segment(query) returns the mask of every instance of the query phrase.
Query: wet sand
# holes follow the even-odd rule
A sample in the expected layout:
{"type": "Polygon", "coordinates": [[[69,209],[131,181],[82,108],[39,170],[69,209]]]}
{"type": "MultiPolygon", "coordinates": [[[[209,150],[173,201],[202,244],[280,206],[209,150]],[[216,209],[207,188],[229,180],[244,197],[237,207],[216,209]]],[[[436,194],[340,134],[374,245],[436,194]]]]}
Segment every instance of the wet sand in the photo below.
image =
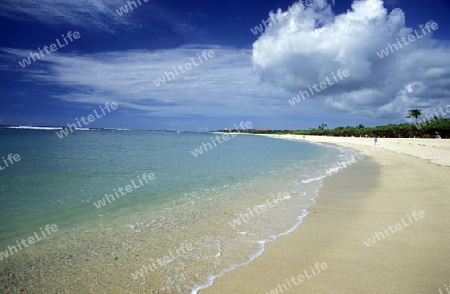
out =
{"type": "MultiPolygon", "coordinates": [[[[325,179],[317,203],[309,208],[309,214],[297,230],[266,245],[266,251],[256,260],[216,279],[215,284],[200,293],[209,293],[438,293],[446,291],[444,286],[450,283],[450,264],[448,260],[450,253],[450,187],[449,182],[450,140],[396,139],[380,139],[376,151],[365,157],[350,167],[325,179]],[[374,239],[376,244],[366,245],[368,237],[374,239]],[[322,263],[326,263],[326,270],[321,267],[322,263]]],[[[332,143],[362,151],[373,145],[373,138],[339,138],[306,136],[308,141],[332,143]]],[[[304,139],[301,135],[294,139],[304,139]]]]}

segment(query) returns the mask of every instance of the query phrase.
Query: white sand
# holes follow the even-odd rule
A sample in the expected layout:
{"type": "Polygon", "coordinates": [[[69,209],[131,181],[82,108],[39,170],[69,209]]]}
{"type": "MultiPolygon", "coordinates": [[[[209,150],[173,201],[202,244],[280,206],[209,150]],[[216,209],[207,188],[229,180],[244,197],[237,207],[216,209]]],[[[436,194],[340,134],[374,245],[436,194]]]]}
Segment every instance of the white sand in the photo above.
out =
{"type": "MultiPolygon", "coordinates": [[[[428,160],[436,164],[444,166],[450,166],[450,140],[442,139],[427,139],[405,138],[378,138],[377,148],[381,148],[401,154],[412,156],[419,158],[428,160]]],[[[309,136],[295,135],[267,135],[272,137],[281,138],[295,139],[314,142],[330,143],[348,147],[367,146],[374,146],[374,138],[352,137],[313,136],[309,136]]]]}
{"type": "MultiPolygon", "coordinates": [[[[407,294],[416,293],[446,293],[444,285],[450,285],[450,216],[450,167],[450,141],[433,139],[381,139],[377,151],[338,173],[325,179],[317,203],[309,208],[309,214],[296,231],[267,244],[264,254],[247,265],[238,268],[218,278],[212,286],[204,290],[200,294],[245,293],[265,294],[276,293],[403,293],[407,294]],[[384,229],[399,223],[414,212],[424,211],[425,216],[407,227],[400,224],[401,229],[369,247],[363,242],[384,229]],[[310,270],[318,262],[326,262],[328,269],[296,286],[290,279],[310,270]]],[[[332,143],[362,151],[369,146],[373,146],[373,138],[345,138],[306,136],[307,141],[332,143]]],[[[302,135],[294,139],[303,139],[302,135]]],[[[294,138],[290,135],[281,137],[294,138]]]]}

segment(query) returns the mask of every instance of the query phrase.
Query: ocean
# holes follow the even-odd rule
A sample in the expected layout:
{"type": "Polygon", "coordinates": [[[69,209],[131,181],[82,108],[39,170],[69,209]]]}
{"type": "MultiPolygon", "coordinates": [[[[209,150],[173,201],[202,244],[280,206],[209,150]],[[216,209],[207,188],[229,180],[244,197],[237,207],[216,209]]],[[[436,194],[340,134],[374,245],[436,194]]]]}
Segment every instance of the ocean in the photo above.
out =
{"type": "Polygon", "coordinates": [[[212,140],[222,134],[176,132],[117,130],[79,130],[61,139],[54,130],[0,129],[0,290],[14,292],[22,290],[27,293],[195,293],[212,284],[215,278],[239,266],[251,262],[264,251],[264,244],[292,231],[300,224],[319,195],[323,178],[339,170],[336,164],[340,161],[352,162],[356,152],[347,148],[240,134],[214,145],[212,140]],[[194,151],[201,146],[209,146],[201,154],[194,151]]]}

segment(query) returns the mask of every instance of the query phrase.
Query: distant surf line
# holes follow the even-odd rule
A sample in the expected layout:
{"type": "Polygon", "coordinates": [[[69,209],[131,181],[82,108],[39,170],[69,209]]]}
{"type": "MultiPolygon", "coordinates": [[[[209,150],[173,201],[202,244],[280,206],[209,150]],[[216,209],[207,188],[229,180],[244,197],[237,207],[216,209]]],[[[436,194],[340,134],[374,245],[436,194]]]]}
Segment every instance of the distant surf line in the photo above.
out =
{"type": "MultiPolygon", "coordinates": [[[[97,117],[98,118],[100,118],[106,115],[105,111],[101,105],[100,106],[101,110],[103,114],[104,115],[99,115],[95,109],[93,111],[96,116],[96,118],[95,118],[93,114],[90,114],[86,117],[83,116],[79,119],[83,122],[84,126],[86,126],[90,123],[94,122],[97,117]],[[85,122],[87,118],[88,122],[85,122]]],[[[69,135],[69,129],[71,134],[75,128],[75,130],[77,129],[77,125],[69,123],[68,123],[66,128],[62,128],[60,131],[56,132],[57,136],[61,139],[68,135],[69,135]]],[[[110,105],[110,102],[106,102],[105,107],[109,113],[118,108],[118,107],[117,103],[113,102],[110,105]]],[[[76,119],[75,119],[78,125],[78,128],[83,128],[80,122],[77,117],[76,119]]]]}
{"type": "MultiPolygon", "coordinates": [[[[205,153],[210,150],[214,148],[213,147],[210,142],[203,142],[201,143],[203,144],[196,148],[192,151],[190,151],[191,153],[194,157],[198,157],[199,155],[203,154],[203,149],[204,147],[205,153]]],[[[211,141],[214,145],[214,147],[217,147],[216,141],[218,142],[217,143],[221,144],[230,139],[228,134],[222,134],[222,137],[223,141],[220,140],[221,137],[217,134],[215,138],[211,137],[211,141]]],[[[244,125],[244,121],[241,121],[239,127],[236,126],[236,123],[235,125],[237,132],[240,133],[240,127],[243,131],[251,129],[253,126],[251,122],[250,121],[246,121],[244,125]]],[[[233,133],[232,132],[231,137],[234,137],[238,135],[233,133]]]]}

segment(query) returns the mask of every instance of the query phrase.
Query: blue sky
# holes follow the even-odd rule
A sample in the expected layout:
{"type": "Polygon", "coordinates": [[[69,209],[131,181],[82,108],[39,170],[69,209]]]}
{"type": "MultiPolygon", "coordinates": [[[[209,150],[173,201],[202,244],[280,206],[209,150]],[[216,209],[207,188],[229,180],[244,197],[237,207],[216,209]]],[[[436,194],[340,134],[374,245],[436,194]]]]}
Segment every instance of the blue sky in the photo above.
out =
{"type": "Polygon", "coordinates": [[[107,102],[117,102],[118,109],[90,123],[88,127],[203,131],[231,127],[242,121],[251,121],[255,128],[288,129],[307,129],[327,122],[329,127],[363,124],[367,126],[404,122],[407,109],[420,108],[426,113],[450,104],[450,0],[419,1],[403,0],[330,1],[316,0],[311,3],[284,1],[195,1],[139,0],[136,7],[120,16],[116,10],[127,6],[127,0],[85,1],[40,0],[38,5],[34,0],[3,0],[0,6],[0,124],[44,126],[63,126],[89,114],[107,102]],[[289,104],[289,99],[332,76],[340,69],[347,69],[351,75],[336,82],[295,105],[289,104]],[[376,53],[403,37],[408,37],[416,29],[422,37],[380,58],[376,53]],[[57,38],[65,46],[43,54],[41,59],[22,67],[18,62],[56,42],[57,38]],[[438,28],[425,34],[418,28],[431,21],[437,23],[438,28]],[[153,82],[170,71],[176,77],[158,86],[153,82]],[[263,23],[272,19],[272,25],[256,35],[250,30],[263,23]],[[69,33],[79,32],[80,38],[64,43],[63,36],[69,33]],[[206,59],[200,64],[198,59],[205,50],[214,52],[214,57],[206,59]],[[173,69],[179,66],[185,69],[176,76],[173,69]],[[191,69],[184,68],[185,63],[191,63],[191,69]]]}

